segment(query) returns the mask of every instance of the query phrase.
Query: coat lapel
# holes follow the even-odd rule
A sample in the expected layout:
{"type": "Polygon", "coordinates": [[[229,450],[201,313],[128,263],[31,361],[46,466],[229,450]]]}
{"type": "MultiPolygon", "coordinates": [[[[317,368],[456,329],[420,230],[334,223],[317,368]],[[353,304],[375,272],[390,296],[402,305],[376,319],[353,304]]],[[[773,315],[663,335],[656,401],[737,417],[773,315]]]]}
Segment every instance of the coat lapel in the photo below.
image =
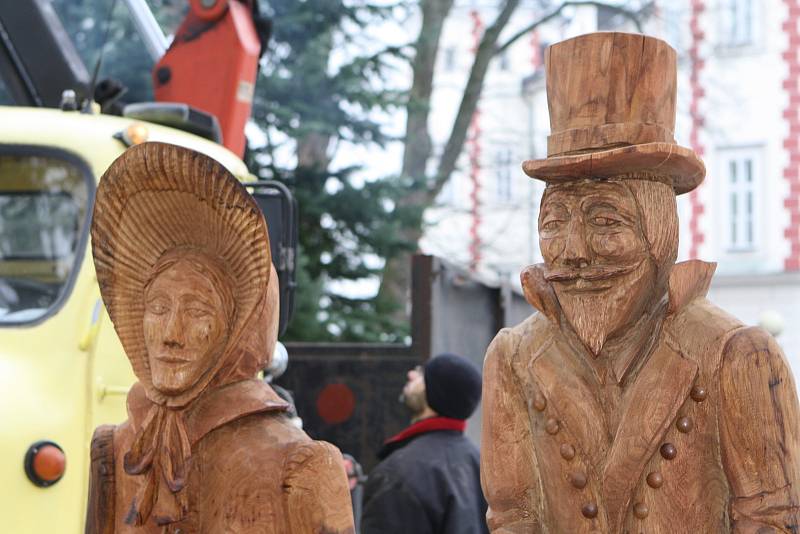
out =
{"type": "Polygon", "coordinates": [[[607,449],[607,428],[606,419],[593,394],[588,377],[569,361],[567,355],[571,354],[571,349],[556,336],[552,336],[542,347],[530,364],[529,371],[532,378],[547,399],[549,411],[575,440],[574,444],[580,453],[591,459],[591,466],[601,465],[607,449]]]}
{"type": "Polygon", "coordinates": [[[671,348],[662,335],[659,344],[630,387],[624,398],[619,426],[606,464],[604,476],[604,497],[609,519],[614,531],[618,530],[630,503],[632,490],[638,483],[645,465],[659,447],[665,434],[688,395],[697,374],[697,364],[671,348]]]}

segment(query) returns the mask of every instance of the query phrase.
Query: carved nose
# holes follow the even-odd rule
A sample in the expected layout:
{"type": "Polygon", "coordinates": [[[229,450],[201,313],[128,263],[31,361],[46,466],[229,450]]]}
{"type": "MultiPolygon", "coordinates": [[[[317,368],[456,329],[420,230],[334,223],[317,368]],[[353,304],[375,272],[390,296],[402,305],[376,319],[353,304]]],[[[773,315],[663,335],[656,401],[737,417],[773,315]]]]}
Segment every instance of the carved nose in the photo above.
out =
{"type": "Polygon", "coordinates": [[[590,261],[588,248],[582,227],[573,223],[569,229],[561,258],[564,264],[576,268],[583,268],[588,266],[590,261]]]}
{"type": "Polygon", "coordinates": [[[171,348],[183,348],[184,344],[183,341],[181,320],[180,322],[178,314],[179,313],[173,312],[168,315],[164,340],[164,345],[171,348]]]}
{"type": "Polygon", "coordinates": [[[164,342],[164,345],[170,348],[183,348],[184,346],[182,342],[178,340],[172,339],[168,337],[164,342]]]}

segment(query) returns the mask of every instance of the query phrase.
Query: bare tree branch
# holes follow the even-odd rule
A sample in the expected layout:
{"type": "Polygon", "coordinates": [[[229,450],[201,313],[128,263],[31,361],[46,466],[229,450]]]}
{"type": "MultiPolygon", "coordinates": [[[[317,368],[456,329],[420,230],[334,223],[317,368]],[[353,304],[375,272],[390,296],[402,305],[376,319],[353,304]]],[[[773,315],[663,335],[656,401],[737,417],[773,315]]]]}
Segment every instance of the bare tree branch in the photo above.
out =
{"type": "Polygon", "coordinates": [[[401,174],[408,176],[424,177],[426,164],[431,155],[432,145],[428,128],[428,120],[430,113],[430,103],[433,87],[433,77],[436,59],[439,50],[441,34],[444,22],[452,7],[454,0],[423,0],[421,4],[422,24],[415,47],[416,54],[413,63],[413,77],[407,109],[405,144],[401,174]]]}
{"type": "Polygon", "coordinates": [[[506,50],[519,39],[540,26],[561,15],[562,11],[566,8],[572,6],[587,6],[603,7],[623,16],[633,22],[639,32],[643,32],[643,27],[641,21],[642,12],[649,8],[652,2],[638,11],[634,11],[619,6],[611,5],[606,2],[586,0],[566,0],[550,13],[538,19],[513,35],[505,42],[496,48],[495,54],[500,54],[506,50]]]}
{"type": "Polygon", "coordinates": [[[520,0],[506,0],[500,12],[494,21],[485,31],[478,46],[470,73],[450,135],[442,154],[432,187],[428,194],[429,201],[433,199],[438,194],[453,171],[464,144],[470,122],[475,111],[482,91],[484,81],[491,59],[495,55],[496,45],[500,34],[519,5],[520,0]]]}

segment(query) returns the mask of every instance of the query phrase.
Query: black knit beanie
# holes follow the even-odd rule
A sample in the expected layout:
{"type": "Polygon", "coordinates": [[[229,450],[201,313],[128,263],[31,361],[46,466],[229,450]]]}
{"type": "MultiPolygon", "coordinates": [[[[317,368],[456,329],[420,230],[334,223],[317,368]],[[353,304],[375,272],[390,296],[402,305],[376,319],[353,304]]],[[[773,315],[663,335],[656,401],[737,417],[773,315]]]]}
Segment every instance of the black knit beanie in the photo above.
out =
{"type": "Polygon", "coordinates": [[[480,372],[474,364],[465,358],[452,354],[441,354],[427,361],[424,367],[424,374],[426,397],[429,407],[442,416],[457,419],[467,419],[474,412],[481,398],[481,377],[480,372]]]}

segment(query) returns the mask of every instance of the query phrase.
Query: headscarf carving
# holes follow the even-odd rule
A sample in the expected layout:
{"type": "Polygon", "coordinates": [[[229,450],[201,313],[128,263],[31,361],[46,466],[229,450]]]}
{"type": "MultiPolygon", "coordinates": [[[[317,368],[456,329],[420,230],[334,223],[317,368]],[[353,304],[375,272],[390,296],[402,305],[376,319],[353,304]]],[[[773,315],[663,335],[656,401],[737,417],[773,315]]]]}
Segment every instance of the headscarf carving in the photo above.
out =
{"type": "Polygon", "coordinates": [[[97,191],[91,232],[94,263],[103,300],[149,405],[144,416],[134,421],[135,437],[124,457],[124,470],[138,481],[138,489],[125,522],[143,525],[153,513],[160,524],[178,520],[186,514],[185,487],[192,445],[186,425],[186,411],[206,390],[252,377],[267,364],[275,340],[277,301],[268,289],[272,269],[268,233],[263,214],[245,188],[218,162],[195,151],[163,143],[145,143],[130,148],[111,165],[102,178],[97,191]],[[227,309],[228,339],[223,352],[191,387],[174,395],[168,395],[154,388],[144,337],[143,327],[145,287],[168,262],[186,258],[207,266],[205,275],[223,286],[230,286],[227,309]]]}

